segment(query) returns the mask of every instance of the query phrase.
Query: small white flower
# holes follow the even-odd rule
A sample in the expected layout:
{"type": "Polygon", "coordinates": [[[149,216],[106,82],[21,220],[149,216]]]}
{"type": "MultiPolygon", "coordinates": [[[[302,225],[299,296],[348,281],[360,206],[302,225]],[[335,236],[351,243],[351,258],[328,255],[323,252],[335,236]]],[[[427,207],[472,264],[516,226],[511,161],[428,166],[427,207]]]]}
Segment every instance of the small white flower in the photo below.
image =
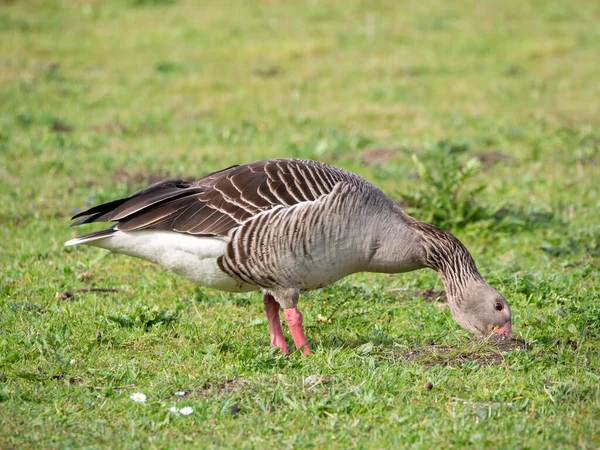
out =
{"type": "Polygon", "coordinates": [[[184,407],[179,410],[179,413],[182,415],[187,416],[193,413],[193,409],[192,408],[188,406],[189,407],[184,407]]]}
{"type": "Polygon", "coordinates": [[[75,359],[71,359],[70,361],[70,365],[75,365],[77,362],[77,360],[75,359]]]}
{"type": "Polygon", "coordinates": [[[171,406],[169,409],[170,412],[177,413],[179,412],[176,406],[171,406]]]}
{"type": "Polygon", "coordinates": [[[176,396],[178,396],[182,397],[186,395],[186,392],[184,391],[178,391],[174,392],[175,397],[176,396]]]}
{"type": "Polygon", "coordinates": [[[145,394],[138,392],[131,394],[130,399],[131,400],[137,403],[143,403],[145,402],[147,397],[146,396],[145,394]]]}

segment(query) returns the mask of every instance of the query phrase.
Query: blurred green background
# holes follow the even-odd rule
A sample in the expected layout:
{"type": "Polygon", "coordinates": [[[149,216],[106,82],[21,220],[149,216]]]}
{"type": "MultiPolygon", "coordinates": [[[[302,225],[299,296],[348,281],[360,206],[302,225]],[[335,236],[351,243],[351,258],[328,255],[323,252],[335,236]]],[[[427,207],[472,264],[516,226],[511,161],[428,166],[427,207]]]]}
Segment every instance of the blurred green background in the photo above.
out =
{"type": "Polygon", "coordinates": [[[0,425],[0,448],[104,448],[257,447],[377,448],[402,447],[596,448],[600,446],[598,384],[600,332],[598,186],[600,175],[600,3],[589,1],[279,1],[91,0],[37,1],[0,1],[0,425]],[[196,177],[227,166],[270,157],[302,157],[332,163],[367,177],[415,216],[449,228],[470,248],[484,276],[508,298],[514,312],[514,328],[530,347],[503,353],[473,340],[453,322],[448,311],[419,297],[436,298],[442,286],[435,273],[426,271],[398,276],[361,274],[301,299],[314,356],[305,360],[271,353],[259,294],[232,296],[196,287],[147,263],[89,248],[62,249],[62,243],[75,234],[66,227],[73,212],[113,199],[167,176],[196,177]],[[184,419],[167,411],[171,404],[194,407],[194,414],[184,419]],[[132,389],[147,393],[148,403],[138,406],[128,399],[132,389]],[[426,379],[434,383],[433,391],[422,390],[426,379]],[[77,289],[117,289],[113,292],[90,292],[77,289]]]}

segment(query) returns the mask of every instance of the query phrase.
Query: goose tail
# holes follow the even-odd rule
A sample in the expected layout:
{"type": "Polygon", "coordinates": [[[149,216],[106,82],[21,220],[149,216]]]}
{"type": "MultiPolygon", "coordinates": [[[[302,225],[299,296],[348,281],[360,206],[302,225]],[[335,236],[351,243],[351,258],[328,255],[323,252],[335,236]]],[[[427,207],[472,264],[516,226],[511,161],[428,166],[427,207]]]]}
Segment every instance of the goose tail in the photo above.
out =
{"type": "Polygon", "coordinates": [[[86,244],[93,241],[106,238],[111,236],[117,232],[116,225],[115,226],[105,229],[80,236],[70,240],[64,243],[64,247],[71,246],[82,244],[86,244]]]}

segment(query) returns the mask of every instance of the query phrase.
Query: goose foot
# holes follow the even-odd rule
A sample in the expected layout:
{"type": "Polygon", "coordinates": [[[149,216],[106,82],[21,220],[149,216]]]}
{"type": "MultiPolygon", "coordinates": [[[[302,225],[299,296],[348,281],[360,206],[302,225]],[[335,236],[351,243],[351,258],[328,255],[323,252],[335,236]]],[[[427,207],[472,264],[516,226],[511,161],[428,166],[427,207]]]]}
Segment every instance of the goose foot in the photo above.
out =
{"type": "Polygon", "coordinates": [[[284,309],[284,316],[285,318],[293,338],[296,348],[299,349],[303,346],[303,353],[305,356],[311,353],[303,330],[302,323],[302,315],[300,311],[295,307],[291,308],[284,309]]]}
{"type": "Polygon", "coordinates": [[[280,305],[271,294],[265,294],[263,300],[265,310],[267,317],[270,336],[270,342],[272,347],[279,347],[283,353],[287,355],[289,353],[283,334],[279,315],[280,305]]]}

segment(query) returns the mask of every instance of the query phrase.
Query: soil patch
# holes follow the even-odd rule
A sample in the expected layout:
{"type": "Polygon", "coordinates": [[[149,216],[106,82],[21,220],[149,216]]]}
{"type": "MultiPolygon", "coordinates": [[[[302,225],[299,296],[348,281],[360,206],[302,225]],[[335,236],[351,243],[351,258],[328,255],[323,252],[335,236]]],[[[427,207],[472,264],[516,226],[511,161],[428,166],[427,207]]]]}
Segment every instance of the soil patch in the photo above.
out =
{"type": "Polygon", "coordinates": [[[487,341],[488,345],[492,347],[501,351],[507,351],[515,349],[519,349],[528,350],[529,348],[525,342],[520,338],[512,335],[508,335],[510,336],[494,334],[489,337],[487,341]]]}
{"type": "Polygon", "coordinates": [[[359,154],[359,158],[362,163],[369,166],[382,166],[386,164],[395,156],[399,153],[399,149],[389,148],[371,148],[363,151],[359,154]]]}
{"type": "Polygon", "coordinates": [[[484,167],[488,167],[497,163],[502,162],[508,161],[511,159],[508,155],[497,150],[493,150],[486,152],[479,152],[474,155],[481,163],[484,167]]]}
{"type": "Polygon", "coordinates": [[[428,367],[442,365],[454,367],[463,365],[466,363],[471,362],[484,367],[503,364],[504,359],[502,352],[515,349],[527,349],[526,343],[519,339],[511,336],[491,336],[487,341],[487,348],[479,348],[472,350],[458,350],[450,346],[445,345],[429,344],[424,346],[409,350],[401,354],[405,360],[418,363],[428,367]]]}
{"type": "Polygon", "coordinates": [[[50,127],[51,131],[58,133],[64,133],[71,132],[73,128],[70,125],[58,120],[54,120],[56,121],[53,121],[50,127]]]}

